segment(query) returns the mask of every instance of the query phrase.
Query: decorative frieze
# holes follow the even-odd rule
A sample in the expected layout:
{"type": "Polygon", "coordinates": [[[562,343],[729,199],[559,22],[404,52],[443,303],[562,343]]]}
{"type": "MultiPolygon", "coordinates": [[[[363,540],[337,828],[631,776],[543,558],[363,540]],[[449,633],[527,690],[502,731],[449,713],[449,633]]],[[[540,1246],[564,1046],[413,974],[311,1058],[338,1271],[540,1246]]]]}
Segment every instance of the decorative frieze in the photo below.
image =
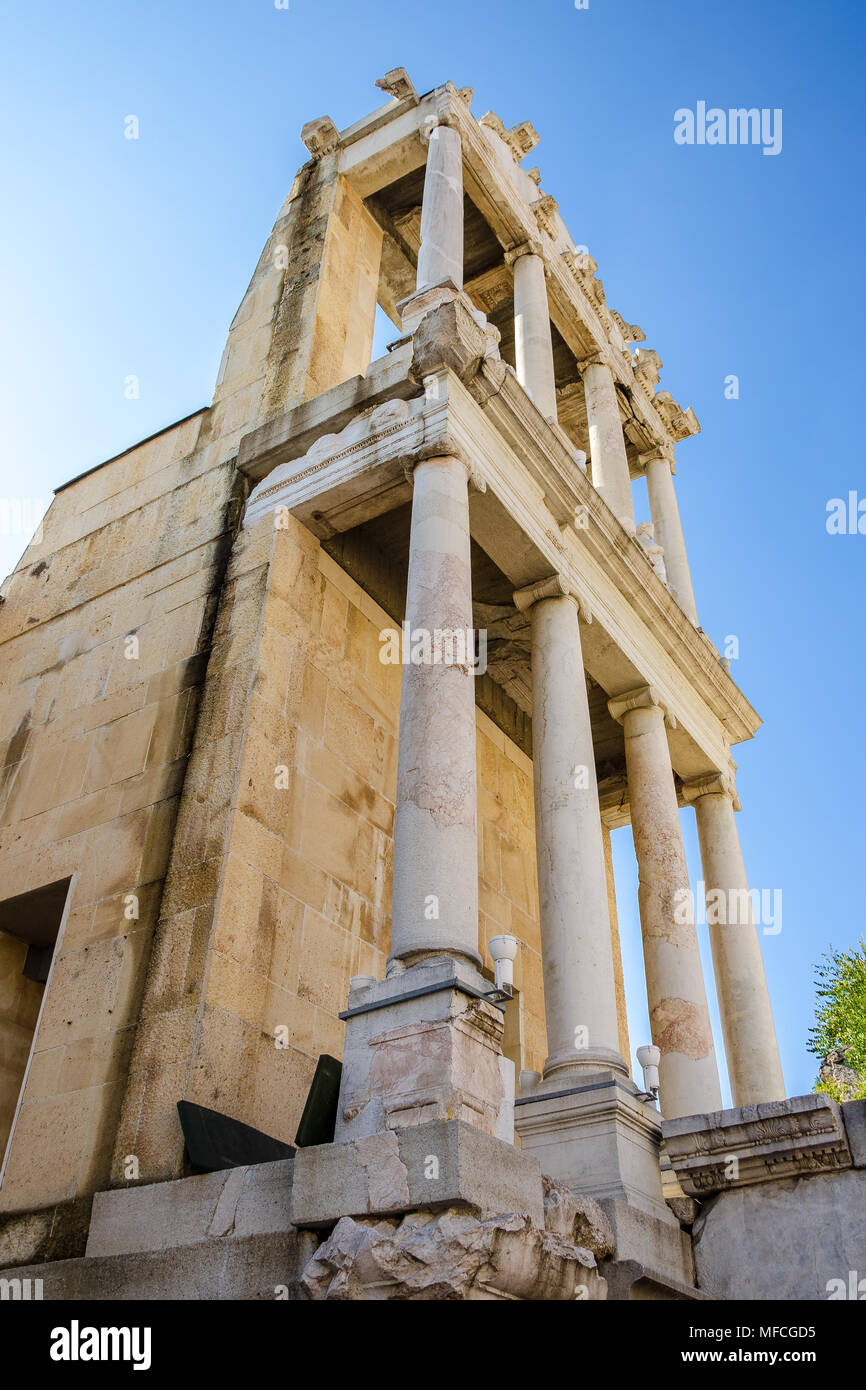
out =
{"type": "Polygon", "coordinates": [[[825,1094],[815,1094],[663,1121],[664,1149],[685,1192],[696,1197],[762,1182],[843,1170],[852,1166],[852,1155],[838,1104],[825,1094]]]}

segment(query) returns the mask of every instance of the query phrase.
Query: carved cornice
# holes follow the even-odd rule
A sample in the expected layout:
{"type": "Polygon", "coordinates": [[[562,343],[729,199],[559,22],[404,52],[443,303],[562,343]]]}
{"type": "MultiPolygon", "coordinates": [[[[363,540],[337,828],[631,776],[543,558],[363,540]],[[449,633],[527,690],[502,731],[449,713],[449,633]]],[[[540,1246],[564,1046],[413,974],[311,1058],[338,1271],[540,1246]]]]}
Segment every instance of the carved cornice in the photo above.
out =
{"type": "Polygon", "coordinates": [[[695,1197],[767,1181],[841,1170],[852,1166],[852,1157],[839,1106],[824,1093],[663,1121],[663,1147],[685,1192],[695,1197]]]}
{"type": "Polygon", "coordinates": [[[575,601],[580,615],[586,623],[592,623],[592,614],[590,606],[584,594],[579,591],[573,581],[569,581],[561,573],[556,573],[516,591],[513,596],[514,605],[522,612],[529,610],[534,604],[545,599],[559,597],[569,597],[575,601]]]}
{"type": "Polygon", "coordinates": [[[657,707],[661,710],[666,724],[674,730],[677,726],[677,720],[664,702],[660,699],[658,691],[653,686],[644,686],[609,699],[608,708],[611,717],[617,722],[623,725],[626,714],[636,709],[657,707]]]}
{"type": "Polygon", "coordinates": [[[340,142],[340,133],[332,119],[328,115],[308,121],[302,128],[301,141],[316,160],[338,148],[340,142]]]}
{"type": "Polygon", "coordinates": [[[387,72],[384,77],[376,80],[375,85],[397,100],[412,99],[416,105],[419,99],[417,91],[411,81],[405,68],[397,67],[387,72]]]}

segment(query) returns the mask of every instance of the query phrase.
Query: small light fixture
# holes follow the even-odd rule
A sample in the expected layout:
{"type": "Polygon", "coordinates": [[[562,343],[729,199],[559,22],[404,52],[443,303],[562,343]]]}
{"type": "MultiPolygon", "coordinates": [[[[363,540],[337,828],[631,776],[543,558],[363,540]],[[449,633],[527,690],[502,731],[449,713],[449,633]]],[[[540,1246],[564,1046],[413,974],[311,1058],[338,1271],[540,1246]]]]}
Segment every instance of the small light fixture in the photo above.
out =
{"type": "Polygon", "coordinates": [[[490,938],[489,948],[494,964],[494,974],[495,990],[500,998],[508,999],[513,997],[513,963],[519,947],[519,941],[514,935],[504,934],[490,938]]]}
{"type": "Polygon", "coordinates": [[[661,1054],[659,1048],[653,1045],[644,1045],[637,1048],[636,1055],[643,1072],[644,1094],[645,1098],[654,1100],[658,1099],[659,1083],[659,1073],[658,1068],[661,1054]]]}

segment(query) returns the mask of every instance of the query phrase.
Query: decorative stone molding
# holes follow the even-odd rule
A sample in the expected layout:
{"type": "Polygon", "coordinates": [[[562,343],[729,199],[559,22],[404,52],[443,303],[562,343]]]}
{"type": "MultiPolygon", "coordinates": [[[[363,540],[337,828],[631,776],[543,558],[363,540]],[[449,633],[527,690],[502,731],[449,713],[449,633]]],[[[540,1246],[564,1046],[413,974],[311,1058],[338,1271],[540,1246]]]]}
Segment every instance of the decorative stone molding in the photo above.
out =
{"type": "Polygon", "coordinates": [[[674,730],[677,726],[676,719],[667,706],[660,698],[657,690],[651,686],[645,686],[613,698],[608,701],[608,709],[611,716],[617,723],[622,723],[626,713],[633,709],[657,706],[663,711],[666,725],[674,730]]]}
{"type": "Polygon", "coordinates": [[[318,159],[339,147],[340,133],[332,119],[328,115],[308,121],[303,127],[301,133],[301,140],[312,156],[318,159]]]}
{"type": "Polygon", "coordinates": [[[402,100],[411,98],[416,104],[419,100],[417,91],[411,81],[405,68],[397,67],[387,72],[384,77],[376,80],[375,85],[398,100],[402,100]]]}
{"type": "Polygon", "coordinates": [[[839,1106],[825,1094],[811,1095],[663,1121],[664,1149],[685,1193],[696,1197],[767,1181],[831,1172],[852,1167],[852,1156],[839,1106]]]}
{"type": "Polygon", "coordinates": [[[479,124],[495,133],[509,148],[514,160],[517,164],[538,145],[541,138],[530,122],[524,121],[507,130],[499,116],[491,111],[480,118],[479,124]]]}
{"type": "Polygon", "coordinates": [[[519,611],[524,612],[531,608],[535,603],[547,598],[556,597],[570,597],[575,601],[580,615],[587,624],[592,622],[591,608],[585,595],[579,592],[573,582],[568,580],[561,574],[557,573],[514,592],[513,600],[519,611]]]}
{"type": "Polygon", "coordinates": [[[690,407],[685,410],[674,400],[670,392],[665,391],[654,394],[652,401],[667,431],[676,442],[700,433],[700,426],[694,411],[690,407]]]}
{"type": "Polygon", "coordinates": [[[611,315],[625,342],[641,342],[645,341],[645,334],[640,326],[628,323],[616,310],[611,310],[611,315]]]}
{"type": "Polygon", "coordinates": [[[658,384],[663,363],[655,350],[638,348],[634,354],[632,361],[636,379],[651,393],[655,391],[658,384]]]}
{"type": "Polygon", "coordinates": [[[558,209],[558,202],[552,195],[542,193],[541,197],[532,204],[532,210],[539,226],[551,239],[555,240],[558,232],[555,219],[558,209]]]}

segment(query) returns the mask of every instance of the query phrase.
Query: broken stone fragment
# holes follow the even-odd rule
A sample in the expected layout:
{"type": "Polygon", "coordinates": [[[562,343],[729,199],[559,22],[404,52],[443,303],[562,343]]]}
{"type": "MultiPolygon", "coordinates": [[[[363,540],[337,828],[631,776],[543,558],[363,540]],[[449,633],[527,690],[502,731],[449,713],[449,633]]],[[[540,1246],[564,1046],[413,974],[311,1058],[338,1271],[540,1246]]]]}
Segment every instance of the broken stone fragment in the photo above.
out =
{"type": "Polygon", "coordinates": [[[400,1221],[342,1218],[305,1269],[301,1281],[311,1299],[332,1301],[433,1300],[605,1300],[607,1282],[599,1275],[593,1255],[561,1238],[556,1232],[539,1230],[526,1215],[510,1214],[482,1220],[454,1207],[438,1213],[412,1212],[400,1221]]]}
{"type": "Polygon", "coordinates": [[[574,1193],[551,1178],[543,1175],[545,1226],[548,1231],[570,1243],[588,1250],[599,1261],[614,1255],[615,1241],[613,1230],[600,1204],[590,1197],[574,1193]]]}

